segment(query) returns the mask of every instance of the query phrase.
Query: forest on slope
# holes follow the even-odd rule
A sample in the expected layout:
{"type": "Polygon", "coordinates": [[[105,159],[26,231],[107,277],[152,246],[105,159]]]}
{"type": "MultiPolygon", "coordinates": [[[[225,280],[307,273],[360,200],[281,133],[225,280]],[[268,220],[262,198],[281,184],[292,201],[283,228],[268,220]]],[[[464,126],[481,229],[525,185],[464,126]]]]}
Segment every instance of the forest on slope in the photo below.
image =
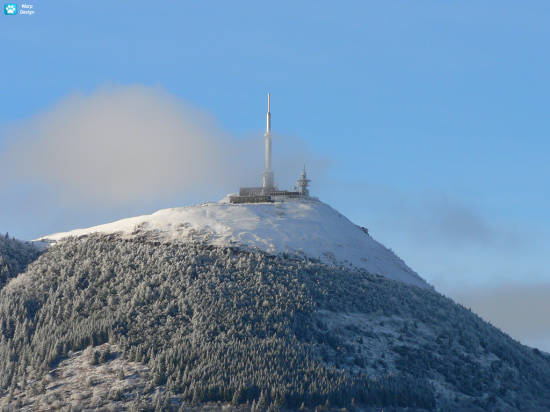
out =
{"type": "Polygon", "coordinates": [[[29,243],[20,241],[14,238],[10,238],[8,232],[3,236],[0,235],[0,290],[12,278],[17,276],[19,273],[24,272],[29,264],[38,258],[40,254],[39,250],[36,247],[29,243]]]}
{"type": "Polygon", "coordinates": [[[523,346],[461,306],[431,290],[422,289],[360,271],[328,266],[314,260],[196,244],[177,245],[121,240],[117,235],[95,235],[69,239],[51,248],[0,291],[0,387],[5,393],[36,388],[49,371],[72,352],[108,342],[119,347],[125,360],[146,364],[152,372],[143,393],[152,395],[161,386],[164,398],[192,404],[214,401],[253,404],[255,409],[330,406],[393,406],[432,409],[443,405],[449,410],[550,410],[550,360],[542,352],[523,346]],[[379,322],[369,328],[334,320],[340,316],[371,317],[379,322]],[[384,322],[397,326],[398,337],[377,332],[384,322]],[[383,345],[382,356],[374,352],[375,346],[383,345]]]}

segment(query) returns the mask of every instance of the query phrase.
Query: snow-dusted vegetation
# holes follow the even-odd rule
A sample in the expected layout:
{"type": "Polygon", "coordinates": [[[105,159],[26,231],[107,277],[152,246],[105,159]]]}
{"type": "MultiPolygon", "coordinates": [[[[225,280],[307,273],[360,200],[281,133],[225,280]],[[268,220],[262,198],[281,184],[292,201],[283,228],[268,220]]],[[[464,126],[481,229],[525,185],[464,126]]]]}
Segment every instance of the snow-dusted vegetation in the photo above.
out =
{"type": "Polygon", "coordinates": [[[365,408],[388,406],[414,409],[474,410],[548,410],[550,406],[550,361],[543,353],[521,345],[466,309],[435,292],[359,271],[328,266],[314,260],[199,244],[167,244],[123,240],[117,235],[94,235],[66,240],[49,249],[0,292],[0,382],[3,404],[16,404],[18,408],[33,407],[55,393],[56,407],[77,410],[93,406],[135,410],[180,410],[214,402],[250,410],[347,407],[365,408]],[[75,362],[87,355],[91,366],[105,365],[105,377],[95,370],[92,384],[101,387],[121,370],[127,375],[131,365],[143,364],[144,370],[133,386],[117,385],[118,391],[95,390],[63,382],[53,371],[75,362]],[[117,348],[116,356],[102,354],[110,344],[117,348]],[[89,401],[75,402],[78,397],[89,401]]]}
{"type": "MultiPolygon", "coordinates": [[[[94,410],[101,409],[109,411],[114,411],[124,406],[129,407],[140,401],[142,391],[149,377],[149,367],[136,362],[129,362],[121,356],[117,347],[107,343],[94,348],[90,347],[85,350],[74,353],[70,350],[64,359],[39,382],[35,380],[27,381],[25,387],[11,391],[8,395],[0,399],[0,406],[3,410],[10,409],[33,411],[46,411],[62,409],[69,410],[94,410]],[[133,400],[127,402],[127,398],[133,400]]],[[[28,374],[29,378],[33,379],[34,375],[28,374]]]]}
{"type": "Polygon", "coordinates": [[[11,240],[7,232],[4,236],[0,235],[0,289],[3,288],[10,279],[15,277],[26,269],[29,263],[37,259],[40,253],[39,249],[32,244],[12,238],[11,240]]]}

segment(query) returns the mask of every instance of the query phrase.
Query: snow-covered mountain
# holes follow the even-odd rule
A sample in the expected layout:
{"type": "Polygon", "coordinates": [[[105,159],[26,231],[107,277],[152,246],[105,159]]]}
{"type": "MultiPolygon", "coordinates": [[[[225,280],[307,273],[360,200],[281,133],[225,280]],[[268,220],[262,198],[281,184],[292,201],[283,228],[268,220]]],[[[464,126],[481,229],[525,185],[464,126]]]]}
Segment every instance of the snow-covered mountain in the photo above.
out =
{"type": "Polygon", "coordinates": [[[68,236],[79,236],[94,233],[121,233],[124,238],[146,237],[165,242],[185,243],[198,241],[217,246],[243,246],[257,249],[273,254],[288,252],[317,259],[324,263],[354,269],[364,269],[371,273],[425,288],[430,288],[427,283],[390,250],[373,239],[364,231],[340,213],[326,204],[316,200],[293,199],[281,202],[258,204],[230,204],[227,197],[219,202],[209,202],[194,206],[166,209],[147,215],[129,218],[85,229],[80,229],[44,236],[40,240],[57,241],[68,236]]]}
{"type": "Polygon", "coordinates": [[[436,292],[391,251],[372,239],[365,228],[360,228],[326,204],[310,199],[261,204],[231,204],[227,200],[161,211],[108,224],[42,237],[44,244],[56,244],[40,254],[27,255],[15,245],[0,248],[0,259],[9,263],[5,286],[0,285],[0,409],[30,411],[81,410],[274,412],[278,410],[323,411],[351,410],[444,411],[455,412],[547,410],[550,403],[550,356],[520,344],[470,311],[436,292]]]}

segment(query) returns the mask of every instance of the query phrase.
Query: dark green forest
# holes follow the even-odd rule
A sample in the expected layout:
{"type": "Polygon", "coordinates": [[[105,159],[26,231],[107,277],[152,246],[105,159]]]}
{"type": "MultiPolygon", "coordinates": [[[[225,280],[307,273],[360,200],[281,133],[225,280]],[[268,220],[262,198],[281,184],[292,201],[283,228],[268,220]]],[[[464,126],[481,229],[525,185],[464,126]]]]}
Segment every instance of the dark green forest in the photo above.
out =
{"type": "Polygon", "coordinates": [[[439,401],[433,379],[441,379],[458,394],[454,402],[484,410],[494,410],[497,405],[508,405],[515,410],[550,410],[550,359],[542,353],[522,345],[466,309],[434,291],[411,286],[367,273],[328,266],[314,260],[196,244],[179,245],[120,240],[116,235],[95,235],[67,240],[50,248],[0,291],[0,389],[7,393],[42,378],[71,352],[108,342],[117,345],[126,359],[148,365],[152,371],[146,394],[162,385],[165,397],[192,404],[219,401],[253,405],[255,410],[314,408],[320,405],[351,408],[355,405],[412,407],[433,410],[439,401]],[[376,360],[357,347],[365,337],[360,328],[328,328],[323,313],[334,313],[355,313],[412,319],[411,325],[404,325],[400,339],[388,343],[388,350],[397,359],[394,369],[379,366],[375,375],[366,371],[376,360]],[[434,338],[421,344],[414,343],[417,325],[434,331],[434,338]],[[475,359],[493,358],[489,364],[475,359]]]}

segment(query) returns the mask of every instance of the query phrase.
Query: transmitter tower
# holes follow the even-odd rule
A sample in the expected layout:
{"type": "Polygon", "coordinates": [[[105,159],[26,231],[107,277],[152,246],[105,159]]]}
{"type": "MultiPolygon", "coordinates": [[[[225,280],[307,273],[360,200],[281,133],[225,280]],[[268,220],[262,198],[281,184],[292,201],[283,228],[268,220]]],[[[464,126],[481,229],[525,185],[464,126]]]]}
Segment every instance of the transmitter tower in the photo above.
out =
{"type": "Polygon", "coordinates": [[[270,93],[268,93],[268,103],[265,139],[265,169],[262,173],[262,186],[256,187],[240,187],[238,195],[229,196],[230,203],[242,204],[243,203],[265,203],[279,201],[283,201],[286,199],[298,199],[303,198],[315,200],[319,198],[310,197],[308,186],[310,181],[306,176],[305,165],[302,174],[302,178],[297,180],[297,185],[294,189],[294,191],[280,190],[274,185],[274,174],[272,170],[272,143],[271,124],[270,101],[270,93]]]}
{"type": "Polygon", "coordinates": [[[272,149],[271,121],[270,106],[270,93],[268,93],[268,102],[267,119],[267,123],[265,137],[265,170],[262,174],[263,180],[263,188],[274,188],[274,174],[271,169],[272,149]]]}

